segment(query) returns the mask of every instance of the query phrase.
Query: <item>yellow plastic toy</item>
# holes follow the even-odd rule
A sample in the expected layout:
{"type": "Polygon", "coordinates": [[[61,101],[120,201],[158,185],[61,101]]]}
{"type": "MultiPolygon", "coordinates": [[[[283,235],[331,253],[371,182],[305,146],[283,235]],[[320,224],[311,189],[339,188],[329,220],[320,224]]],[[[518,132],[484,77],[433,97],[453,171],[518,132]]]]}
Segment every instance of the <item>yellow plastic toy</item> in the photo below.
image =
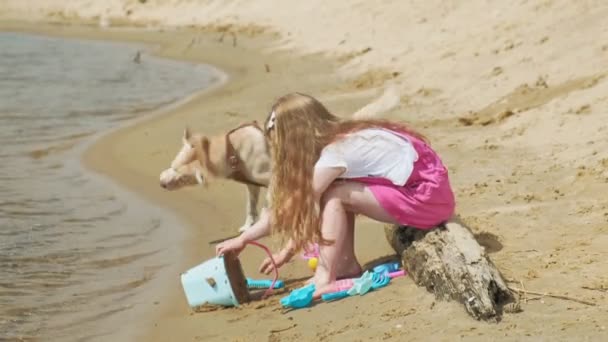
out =
{"type": "Polygon", "coordinates": [[[308,267],[313,271],[315,271],[318,263],[318,259],[316,257],[312,257],[308,259],[308,267]]]}

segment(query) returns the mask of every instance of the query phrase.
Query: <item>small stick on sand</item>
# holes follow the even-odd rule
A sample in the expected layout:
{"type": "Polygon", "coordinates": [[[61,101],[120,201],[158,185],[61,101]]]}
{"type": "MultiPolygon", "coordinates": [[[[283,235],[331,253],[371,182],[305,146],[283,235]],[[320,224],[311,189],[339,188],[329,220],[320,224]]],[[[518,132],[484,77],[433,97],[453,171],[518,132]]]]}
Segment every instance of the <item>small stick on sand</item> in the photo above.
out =
{"type": "Polygon", "coordinates": [[[563,295],[559,295],[548,293],[544,293],[533,291],[526,290],[510,286],[509,285],[508,289],[519,294],[521,293],[528,294],[543,296],[556,298],[559,299],[568,300],[591,306],[596,306],[596,304],[594,303],[563,295]]]}
{"type": "Polygon", "coordinates": [[[192,38],[186,49],[186,50],[191,48],[195,43],[196,42],[195,38],[192,38]]]}
{"type": "Polygon", "coordinates": [[[290,326],[285,328],[279,329],[274,329],[270,330],[270,333],[277,333],[286,331],[296,327],[297,325],[298,324],[293,324],[290,326]]]}
{"type": "Polygon", "coordinates": [[[591,290],[603,292],[608,292],[608,289],[606,288],[594,287],[586,286],[582,286],[581,288],[589,290],[591,290]]]}

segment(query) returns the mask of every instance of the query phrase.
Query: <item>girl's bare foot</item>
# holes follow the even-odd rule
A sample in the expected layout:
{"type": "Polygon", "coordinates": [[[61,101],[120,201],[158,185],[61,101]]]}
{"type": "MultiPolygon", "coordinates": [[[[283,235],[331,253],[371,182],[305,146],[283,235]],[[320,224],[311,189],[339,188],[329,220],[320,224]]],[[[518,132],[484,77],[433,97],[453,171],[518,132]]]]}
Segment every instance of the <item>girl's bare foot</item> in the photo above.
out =
{"type": "Polygon", "coordinates": [[[319,283],[315,284],[315,291],[313,295],[313,299],[320,299],[323,294],[335,292],[337,287],[335,280],[334,282],[324,283],[319,283]]]}
{"type": "Polygon", "coordinates": [[[357,262],[344,269],[339,269],[341,272],[337,279],[332,279],[327,272],[327,270],[322,267],[318,268],[314,276],[307,281],[307,285],[314,283],[315,285],[315,292],[313,295],[313,299],[319,299],[324,294],[343,290],[352,286],[352,278],[360,277],[361,271],[361,267],[357,262]]]}
{"type": "Polygon", "coordinates": [[[305,283],[305,285],[309,285],[313,283],[317,283],[315,282],[316,278],[316,275],[308,279],[305,283]]]}
{"type": "MultiPolygon", "coordinates": [[[[363,273],[362,268],[358,263],[354,263],[343,269],[338,269],[338,273],[337,278],[339,280],[341,279],[356,278],[360,277],[362,273],[363,273]]],[[[309,285],[310,284],[315,283],[316,277],[316,272],[314,276],[308,279],[305,283],[305,285],[309,285]]]]}
{"type": "Polygon", "coordinates": [[[349,264],[351,265],[339,265],[337,271],[337,279],[354,278],[360,277],[362,273],[363,273],[362,268],[359,263],[355,261],[356,262],[349,264]]]}

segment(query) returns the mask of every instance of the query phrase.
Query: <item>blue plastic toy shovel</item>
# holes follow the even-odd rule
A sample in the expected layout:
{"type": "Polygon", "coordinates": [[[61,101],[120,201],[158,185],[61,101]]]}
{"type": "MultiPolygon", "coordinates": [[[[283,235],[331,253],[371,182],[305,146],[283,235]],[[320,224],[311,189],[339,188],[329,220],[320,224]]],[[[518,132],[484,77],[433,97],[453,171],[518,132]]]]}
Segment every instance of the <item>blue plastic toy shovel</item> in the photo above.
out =
{"type": "Polygon", "coordinates": [[[312,303],[313,295],[316,289],[314,284],[312,284],[293,290],[288,296],[281,298],[280,302],[284,307],[299,308],[307,307],[312,303]]]}

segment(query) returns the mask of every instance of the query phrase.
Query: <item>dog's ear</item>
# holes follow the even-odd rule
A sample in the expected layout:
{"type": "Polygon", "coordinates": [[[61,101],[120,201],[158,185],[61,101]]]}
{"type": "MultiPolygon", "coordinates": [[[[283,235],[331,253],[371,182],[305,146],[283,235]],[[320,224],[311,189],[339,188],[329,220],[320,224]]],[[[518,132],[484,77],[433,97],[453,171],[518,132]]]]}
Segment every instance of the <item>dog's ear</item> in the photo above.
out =
{"type": "Polygon", "coordinates": [[[191,136],[191,134],[190,130],[188,126],[187,125],[184,129],[184,131],[183,135],[182,140],[184,144],[184,145],[189,144],[189,140],[191,136]]]}

